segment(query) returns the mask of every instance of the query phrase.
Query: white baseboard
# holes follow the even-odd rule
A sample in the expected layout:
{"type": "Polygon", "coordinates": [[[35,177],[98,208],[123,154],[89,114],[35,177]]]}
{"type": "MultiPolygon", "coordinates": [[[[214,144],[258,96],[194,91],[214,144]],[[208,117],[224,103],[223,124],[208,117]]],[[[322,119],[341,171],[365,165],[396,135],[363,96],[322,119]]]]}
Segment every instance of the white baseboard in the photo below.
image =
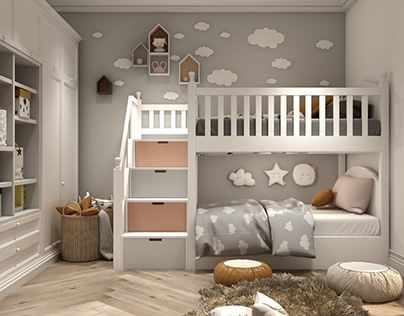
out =
{"type": "Polygon", "coordinates": [[[389,265],[395,269],[404,277],[404,255],[402,255],[399,253],[395,251],[390,249],[389,252],[389,265]]]}
{"type": "Polygon", "coordinates": [[[59,259],[60,249],[60,242],[56,242],[51,246],[47,248],[44,254],[33,259],[32,261],[12,272],[5,280],[0,283],[0,301],[7,296],[29,281],[40,273],[46,269],[49,264],[55,262],[59,259]]]}

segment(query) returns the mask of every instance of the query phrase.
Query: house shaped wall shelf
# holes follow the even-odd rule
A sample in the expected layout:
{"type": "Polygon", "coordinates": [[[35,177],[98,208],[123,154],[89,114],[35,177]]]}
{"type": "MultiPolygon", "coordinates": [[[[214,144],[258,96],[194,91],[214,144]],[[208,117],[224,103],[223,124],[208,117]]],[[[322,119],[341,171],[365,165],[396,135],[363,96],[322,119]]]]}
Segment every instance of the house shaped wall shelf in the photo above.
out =
{"type": "Polygon", "coordinates": [[[196,59],[195,57],[190,54],[188,54],[180,61],[179,66],[179,83],[181,84],[185,84],[189,83],[192,79],[191,77],[193,77],[193,81],[197,84],[201,83],[200,82],[200,64],[196,59]]]}
{"type": "Polygon", "coordinates": [[[132,66],[135,67],[147,67],[148,63],[148,50],[144,44],[140,42],[132,51],[132,66]]]}
{"type": "Polygon", "coordinates": [[[102,76],[97,82],[97,93],[100,94],[107,95],[111,95],[113,90],[112,89],[112,83],[106,76],[102,76]]]}
{"type": "Polygon", "coordinates": [[[170,34],[165,28],[158,24],[149,32],[148,40],[149,56],[148,64],[149,72],[150,76],[170,76],[170,34]]]}

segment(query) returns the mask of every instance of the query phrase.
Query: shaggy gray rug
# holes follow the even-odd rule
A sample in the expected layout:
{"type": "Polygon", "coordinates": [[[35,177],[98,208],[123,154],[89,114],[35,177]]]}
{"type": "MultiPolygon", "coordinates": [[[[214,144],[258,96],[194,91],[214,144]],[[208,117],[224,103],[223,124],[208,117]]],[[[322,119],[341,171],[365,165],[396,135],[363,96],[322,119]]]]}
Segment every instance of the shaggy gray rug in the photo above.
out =
{"type": "Polygon", "coordinates": [[[253,306],[255,295],[257,291],[269,296],[281,304],[290,316],[369,316],[368,312],[362,308],[362,303],[361,299],[346,293],[339,296],[331,289],[326,284],[325,280],[321,277],[306,277],[294,276],[290,274],[284,273],[282,274],[274,274],[272,278],[250,281],[243,281],[231,287],[227,287],[220,285],[216,285],[200,290],[200,305],[198,309],[187,313],[186,316],[205,316],[209,315],[209,311],[218,306],[231,305],[253,306]]]}

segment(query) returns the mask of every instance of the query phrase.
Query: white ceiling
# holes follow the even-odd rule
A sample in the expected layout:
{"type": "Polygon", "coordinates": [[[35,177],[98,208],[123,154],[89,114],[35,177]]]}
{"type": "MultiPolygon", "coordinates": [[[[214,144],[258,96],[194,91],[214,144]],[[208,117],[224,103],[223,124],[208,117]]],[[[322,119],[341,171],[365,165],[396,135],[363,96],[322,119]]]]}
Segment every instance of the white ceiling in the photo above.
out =
{"type": "Polygon", "coordinates": [[[160,12],[342,12],[347,10],[358,0],[198,0],[102,0],[47,0],[57,11],[62,12],[160,12]]]}

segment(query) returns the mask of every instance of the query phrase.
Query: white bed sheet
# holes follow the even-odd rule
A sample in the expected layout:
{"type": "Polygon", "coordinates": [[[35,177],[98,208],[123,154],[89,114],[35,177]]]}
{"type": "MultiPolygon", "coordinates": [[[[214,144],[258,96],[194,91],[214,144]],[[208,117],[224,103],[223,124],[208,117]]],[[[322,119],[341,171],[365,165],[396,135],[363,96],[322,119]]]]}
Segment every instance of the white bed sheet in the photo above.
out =
{"type": "Polygon", "coordinates": [[[359,215],[351,213],[335,208],[317,209],[311,206],[310,207],[312,211],[315,223],[315,236],[380,236],[380,223],[377,217],[366,214],[359,215]]]}

